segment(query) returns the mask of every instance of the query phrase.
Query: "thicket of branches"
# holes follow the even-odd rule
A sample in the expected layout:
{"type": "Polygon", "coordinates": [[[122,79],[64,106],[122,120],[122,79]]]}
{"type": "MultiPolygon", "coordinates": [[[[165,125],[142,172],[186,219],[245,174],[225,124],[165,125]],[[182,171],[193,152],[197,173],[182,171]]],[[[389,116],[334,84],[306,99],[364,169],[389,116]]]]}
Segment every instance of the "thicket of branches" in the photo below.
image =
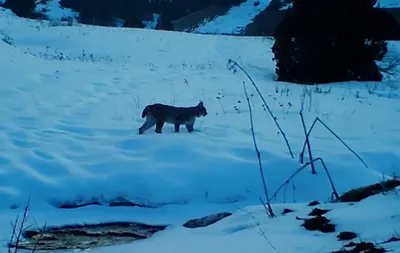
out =
{"type": "MultiPolygon", "coordinates": [[[[311,174],[317,174],[315,163],[319,162],[322,166],[323,171],[327,177],[329,185],[332,190],[331,198],[334,200],[340,199],[335,186],[334,181],[322,157],[314,158],[312,154],[312,147],[309,138],[313,130],[317,123],[321,125],[335,138],[342,143],[347,150],[354,154],[365,167],[368,167],[361,157],[338,135],[324,122],[317,117],[315,119],[308,129],[303,117],[303,113],[301,109],[299,113],[305,137],[303,148],[300,152],[299,160],[300,166],[289,177],[275,192],[271,197],[270,197],[267,185],[267,178],[265,175],[261,155],[257,143],[257,139],[255,135],[253,117],[253,110],[251,106],[250,99],[245,82],[243,82],[243,89],[249,110],[249,114],[250,128],[255,151],[256,155],[265,198],[266,200],[261,202],[264,204],[267,213],[270,218],[275,217],[275,214],[272,208],[271,203],[272,199],[274,199],[281,190],[285,189],[288,184],[293,181],[295,177],[307,167],[311,167],[311,174]],[[305,162],[304,159],[304,154],[307,147],[307,151],[309,160],[305,162]]],[[[263,103],[263,106],[267,109],[270,116],[274,122],[284,140],[289,152],[290,158],[294,158],[291,147],[285,133],[278,122],[277,119],[270,109],[265,99],[254,81],[245,69],[236,62],[230,59],[228,61],[228,69],[236,73],[239,68],[247,77],[259,96],[263,103]]]]}

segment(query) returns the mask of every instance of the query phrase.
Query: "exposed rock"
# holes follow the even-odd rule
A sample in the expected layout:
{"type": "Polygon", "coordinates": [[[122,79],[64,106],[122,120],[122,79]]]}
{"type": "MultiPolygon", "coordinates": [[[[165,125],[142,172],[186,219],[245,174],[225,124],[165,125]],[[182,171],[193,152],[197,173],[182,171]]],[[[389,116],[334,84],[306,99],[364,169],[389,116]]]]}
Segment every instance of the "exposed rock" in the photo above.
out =
{"type": "MultiPolygon", "coordinates": [[[[116,245],[134,242],[134,241],[151,237],[155,233],[165,229],[167,225],[149,225],[141,223],[131,222],[112,222],[108,223],[81,225],[71,225],[59,227],[48,228],[41,230],[26,230],[23,234],[24,240],[18,244],[19,249],[38,250],[67,250],[86,249],[116,245]]],[[[15,245],[10,245],[11,247],[15,247],[15,245]]]]}
{"type": "Polygon", "coordinates": [[[340,232],[337,236],[338,239],[341,240],[351,240],[357,237],[357,234],[353,232],[343,231],[345,232],[340,232]]]}
{"type": "Polygon", "coordinates": [[[215,223],[220,220],[229,216],[232,215],[231,213],[227,212],[220,212],[222,213],[218,213],[210,215],[205,216],[200,218],[192,219],[182,225],[187,228],[194,228],[205,227],[215,223]]]}
{"type": "Polygon", "coordinates": [[[310,206],[315,206],[320,204],[320,202],[316,201],[312,201],[307,205],[310,206]]]}
{"type": "Polygon", "coordinates": [[[294,212],[293,210],[286,208],[282,211],[282,215],[289,213],[294,212]]]}

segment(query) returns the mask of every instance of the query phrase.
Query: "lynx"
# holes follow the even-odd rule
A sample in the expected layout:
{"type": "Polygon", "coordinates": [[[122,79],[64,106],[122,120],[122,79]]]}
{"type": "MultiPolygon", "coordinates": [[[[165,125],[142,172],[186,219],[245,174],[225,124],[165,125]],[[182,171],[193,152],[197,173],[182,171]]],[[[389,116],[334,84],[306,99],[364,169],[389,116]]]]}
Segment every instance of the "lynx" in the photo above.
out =
{"type": "Polygon", "coordinates": [[[142,134],[149,129],[155,125],[155,133],[161,134],[164,123],[174,124],[175,133],[179,132],[180,125],[185,125],[188,132],[194,132],[194,125],[196,118],[200,117],[204,117],[208,114],[206,109],[204,106],[202,101],[200,101],[197,106],[189,107],[177,107],[163,104],[159,103],[148,105],[143,110],[141,117],[146,119],[145,123],[139,128],[139,134],[142,134]]]}

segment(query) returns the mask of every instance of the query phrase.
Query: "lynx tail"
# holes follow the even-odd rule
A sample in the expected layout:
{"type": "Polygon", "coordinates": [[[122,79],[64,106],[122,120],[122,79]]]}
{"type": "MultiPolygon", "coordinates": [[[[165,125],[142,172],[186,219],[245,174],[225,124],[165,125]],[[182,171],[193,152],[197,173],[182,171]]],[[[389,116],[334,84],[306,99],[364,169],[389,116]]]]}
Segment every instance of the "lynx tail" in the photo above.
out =
{"type": "Polygon", "coordinates": [[[149,110],[148,106],[146,106],[143,111],[141,117],[144,118],[145,118],[148,112],[148,108],[149,110]]]}

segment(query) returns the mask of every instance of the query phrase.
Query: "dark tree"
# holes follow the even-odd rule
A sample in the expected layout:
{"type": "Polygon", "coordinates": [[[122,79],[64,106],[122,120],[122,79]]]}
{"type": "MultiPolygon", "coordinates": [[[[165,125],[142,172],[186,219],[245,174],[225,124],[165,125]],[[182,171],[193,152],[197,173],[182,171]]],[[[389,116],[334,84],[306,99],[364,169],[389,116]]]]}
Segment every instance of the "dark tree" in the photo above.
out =
{"type": "Polygon", "coordinates": [[[283,5],[281,1],[282,0],[271,0],[271,1],[267,7],[266,9],[273,10],[279,10],[282,6],[283,8],[283,5]]]}
{"type": "Polygon", "coordinates": [[[86,24],[94,25],[109,26],[113,26],[115,22],[115,14],[111,11],[112,5],[113,0],[81,0],[79,6],[79,22],[86,24]]]}
{"type": "Polygon", "coordinates": [[[161,22],[158,28],[161,29],[173,30],[172,21],[212,5],[227,6],[238,5],[246,0],[171,0],[162,0],[158,1],[150,0],[60,0],[60,5],[64,7],[72,9],[80,13],[79,21],[86,24],[105,25],[107,26],[115,24],[116,18],[123,19],[125,27],[144,27],[143,21],[147,19],[146,17],[155,13],[163,17],[161,22]]]}
{"type": "Polygon", "coordinates": [[[79,21],[83,23],[88,24],[107,26],[115,26],[117,18],[122,19],[125,27],[144,27],[140,17],[144,13],[149,12],[150,5],[148,0],[60,0],[60,4],[64,7],[73,9],[79,13],[79,21]]]}
{"type": "Polygon", "coordinates": [[[126,18],[124,23],[123,26],[124,27],[139,28],[143,28],[145,27],[142,21],[137,18],[138,17],[132,16],[127,18],[126,18]]]}
{"type": "Polygon", "coordinates": [[[20,17],[31,18],[35,17],[34,9],[36,8],[35,0],[6,0],[2,7],[10,9],[15,14],[20,17]]]}
{"type": "Polygon", "coordinates": [[[375,0],[296,0],[293,4],[293,8],[288,10],[284,19],[278,26],[274,33],[275,42],[272,49],[276,63],[276,73],[279,81],[307,84],[336,82],[353,80],[360,81],[379,81],[383,78],[375,62],[382,60],[387,51],[386,43],[383,39],[387,34],[380,32],[381,25],[398,26],[394,18],[382,10],[374,8],[375,0]]]}

